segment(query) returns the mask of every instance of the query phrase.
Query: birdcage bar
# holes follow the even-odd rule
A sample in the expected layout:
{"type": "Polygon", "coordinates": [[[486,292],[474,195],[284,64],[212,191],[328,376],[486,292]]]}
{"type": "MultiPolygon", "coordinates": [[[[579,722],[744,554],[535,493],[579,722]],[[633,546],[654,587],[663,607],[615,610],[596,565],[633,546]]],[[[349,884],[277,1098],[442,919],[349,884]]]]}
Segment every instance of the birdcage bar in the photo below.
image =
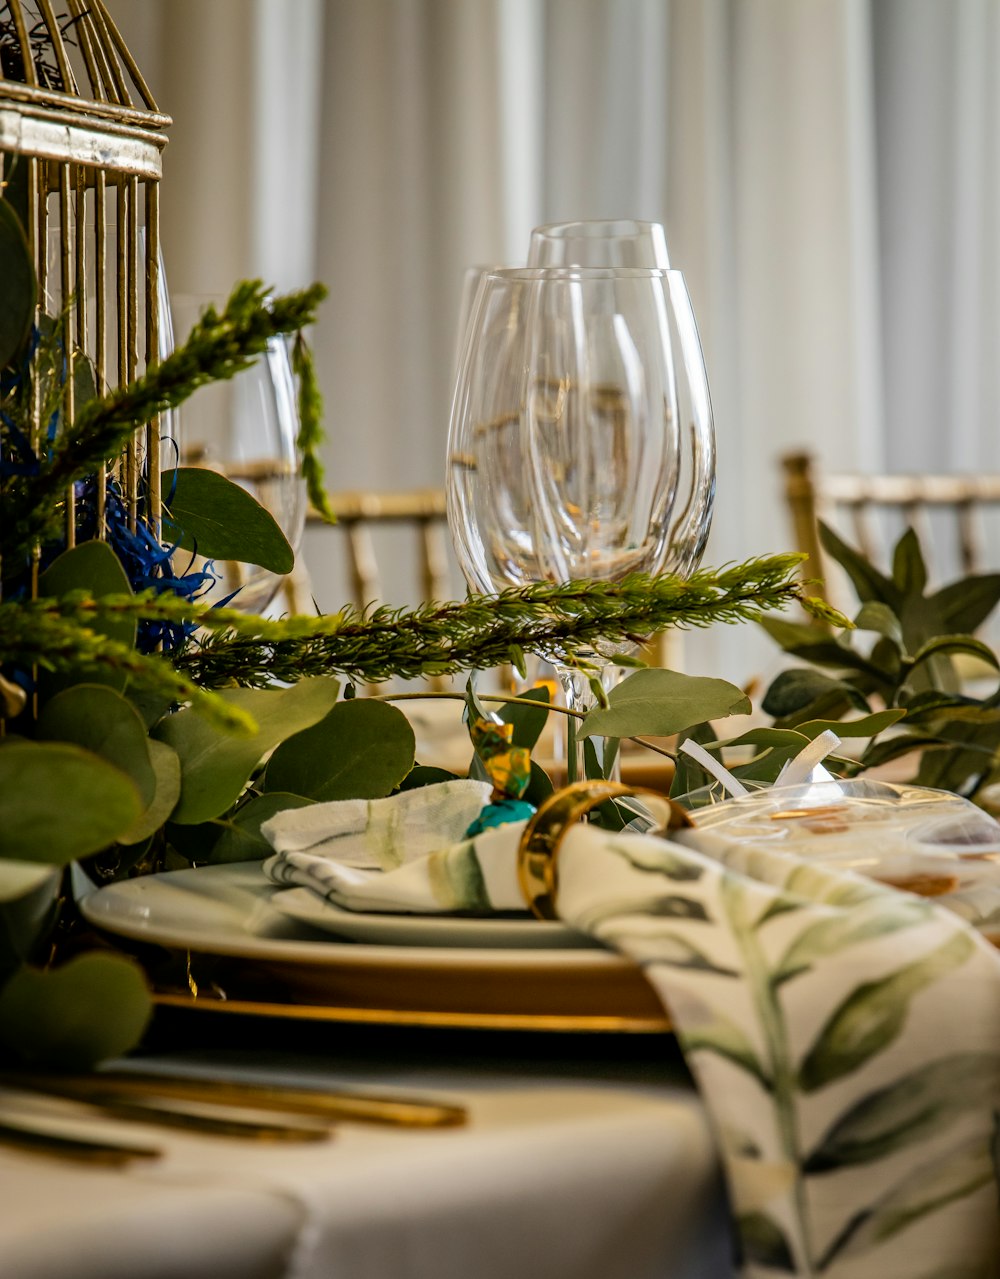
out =
{"type": "MultiPolygon", "coordinates": [[[[70,299],[74,297],[76,279],[73,267],[71,228],[73,221],[70,210],[70,165],[63,164],[59,166],[58,189],[58,200],[60,215],[60,284],[64,310],[68,307],[70,299]]],[[[72,320],[70,312],[64,314],[64,346],[65,373],[62,395],[63,422],[73,422],[75,415],[75,396],[74,377],[75,347],[72,337],[72,320]]],[[[68,547],[74,546],[76,539],[76,508],[74,487],[70,486],[66,494],[66,538],[68,547]]]]}
{"type": "MultiPolygon", "coordinates": [[[[71,421],[79,404],[73,365],[84,355],[92,361],[99,390],[127,382],[158,356],[160,327],[158,189],[169,117],[160,113],[103,0],[62,0],[58,16],[52,0],[0,0],[0,17],[10,15],[0,45],[0,177],[9,178],[15,163],[24,164],[23,210],[39,281],[39,318],[57,291],[64,328],[66,357],[61,409],[64,422],[71,421]]],[[[159,422],[154,422],[133,440],[116,470],[133,530],[143,481],[146,517],[157,522],[160,508],[159,422]]],[[[32,412],[32,444],[36,452],[45,447],[46,423],[42,421],[41,387],[36,384],[32,412]]],[[[97,536],[106,532],[105,484],[97,483],[97,536]]],[[[73,493],[67,494],[66,536],[71,546],[76,534],[73,493]]]]}
{"type": "Polygon", "coordinates": [[[37,5],[44,22],[54,50],[60,76],[65,92],[77,94],[76,80],[74,76],[60,28],[49,0],[37,0],[37,5]]]}
{"type": "MultiPolygon", "coordinates": [[[[145,319],[146,341],[145,358],[147,366],[158,356],[160,345],[160,330],[161,320],[159,303],[160,289],[159,228],[159,190],[157,182],[144,183],[145,202],[146,250],[144,267],[146,282],[145,305],[145,319]]],[[[149,519],[154,535],[158,536],[162,508],[160,419],[158,415],[152,418],[146,428],[147,482],[149,519]]]]}
{"type": "MultiPolygon", "coordinates": [[[[106,175],[103,169],[96,169],[94,175],[95,277],[101,284],[96,291],[95,301],[94,350],[95,375],[98,388],[107,385],[107,301],[104,283],[107,277],[107,222],[106,175]]],[[[98,477],[96,507],[98,535],[104,537],[105,531],[107,467],[102,467],[98,477]]]]}

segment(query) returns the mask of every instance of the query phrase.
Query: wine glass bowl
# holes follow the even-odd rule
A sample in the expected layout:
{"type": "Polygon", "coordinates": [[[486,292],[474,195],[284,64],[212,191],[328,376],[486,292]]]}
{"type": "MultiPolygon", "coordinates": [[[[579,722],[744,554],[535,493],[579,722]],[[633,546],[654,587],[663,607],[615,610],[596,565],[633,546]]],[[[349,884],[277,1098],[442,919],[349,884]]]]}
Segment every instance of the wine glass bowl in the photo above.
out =
{"type": "Polygon", "coordinates": [[[669,269],[670,265],[665,231],[661,223],[624,219],[552,223],[535,227],[531,234],[528,258],[528,267],[592,267],[669,269]]]}
{"type": "Polygon", "coordinates": [[[449,517],[460,563],[472,588],[485,593],[537,581],[618,580],[633,571],[690,573],[701,557],[710,526],[714,488],[714,437],[703,363],[683,278],[676,270],[530,269],[496,271],[484,277],[473,313],[454,402],[449,445],[449,517]]]}
{"type": "MultiPolygon", "coordinates": [[[[213,469],[242,486],[271,514],[296,554],[304,531],[307,500],[297,452],[298,420],[294,377],[286,338],[279,336],[269,340],[265,351],[252,365],[229,380],[202,387],[179,410],[179,463],[184,466],[199,466],[213,469]]],[[[232,595],[231,606],[249,612],[263,612],[276,596],[284,578],[259,566],[228,562],[208,565],[217,580],[203,598],[214,603],[232,595]]],[[[208,295],[175,295],[173,302],[175,328],[185,337],[209,304],[221,311],[226,299],[208,295]]],[[[164,497],[168,498],[168,477],[164,478],[164,497]]]]}
{"type": "MultiPolygon", "coordinates": [[[[460,565],[472,589],[485,594],[538,582],[617,581],[634,572],[689,574],[700,562],[711,523],[715,477],[715,446],[709,392],[697,329],[682,274],[674,270],[576,267],[499,270],[483,276],[473,308],[454,396],[448,448],[448,517],[460,565]]],[[[569,705],[581,710],[587,686],[559,653],[545,654],[559,669],[569,705]]],[[[598,666],[615,655],[611,648],[589,655],[598,666]]]]}

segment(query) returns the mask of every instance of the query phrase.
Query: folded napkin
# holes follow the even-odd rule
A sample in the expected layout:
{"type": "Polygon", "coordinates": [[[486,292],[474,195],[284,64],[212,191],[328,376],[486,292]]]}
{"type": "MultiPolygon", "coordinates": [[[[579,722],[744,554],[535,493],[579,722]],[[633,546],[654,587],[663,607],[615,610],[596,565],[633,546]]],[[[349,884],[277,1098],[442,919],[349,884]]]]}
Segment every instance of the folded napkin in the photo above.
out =
{"type": "MultiPolygon", "coordinates": [[[[639,963],[666,1007],[710,1115],[725,1169],[741,1263],[747,1276],[821,1276],[825,1279],[986,1279],[1000,1273],[1000,1232],[994,1145],[1000,1111],[1000,954],[959,915],[924,897],[862,875],[849,864],[918,856],[993,869],[1000,828],[957,797],[911,788],[856,789],[859,783],[821,782],[754,793],[693,815],[696,825],[667,839],[576,825],[564,836],[559,853],[558,915],[639,963]]],[[[309,851],[286,849],[267,863],[278,882],[309,883],[341,904],[363,908],[501,910],[519,904],[515,860],[520,827],[506,827],[419,856],[405,844],[383,858],[396,869],[373,871],[309,851]]],[[[281,840],[283,821],[276,817],[264,830],[281,840]]]]}

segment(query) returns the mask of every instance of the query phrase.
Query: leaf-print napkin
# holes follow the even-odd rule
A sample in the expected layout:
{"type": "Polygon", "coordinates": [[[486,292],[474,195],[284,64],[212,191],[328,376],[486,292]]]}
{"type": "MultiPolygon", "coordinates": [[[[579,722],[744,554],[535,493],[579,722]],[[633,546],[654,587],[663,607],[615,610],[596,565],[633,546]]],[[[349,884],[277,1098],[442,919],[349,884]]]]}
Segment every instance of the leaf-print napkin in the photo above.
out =
{"type": "MultiPolygon", "coordinates": [[[[633,958],[661,996],[711,1116],[728,1181],[734,1224],[744,1274],[755,1279],[784,1275],[830,1279],[990,1279],[1000,1273],[1000,1236],[995,1149],[1000,1110],[1000,954],[968,922],[935,899],[876,881],[851,867],[886,856],[909,868],[935,863],[924,885],[933,894],[941,865],[992,872],[1000,829],[965,801],[944,793],[852,783],[825,783],[766,791],[693,814],[696,826],[666,839],[577,825],[567,833],[560,850],[557,908],[563,920],[633,958]]],[[[519,903],[514,861],[520,830],[509,826],[380,873],[326,863],[340,904],[413,901],[403,908],[507,909],[519,903]]]]}

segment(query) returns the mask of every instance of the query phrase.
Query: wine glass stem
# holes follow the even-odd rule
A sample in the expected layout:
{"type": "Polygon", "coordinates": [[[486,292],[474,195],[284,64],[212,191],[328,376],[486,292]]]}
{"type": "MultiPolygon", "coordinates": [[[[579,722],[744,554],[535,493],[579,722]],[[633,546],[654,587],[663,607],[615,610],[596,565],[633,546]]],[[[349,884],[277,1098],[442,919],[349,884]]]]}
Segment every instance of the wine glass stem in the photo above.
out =
{"type": "MultiPolygon", "coordinates": [[[[582,721],[574,715],[567,717],[567,740],[566,749],[567,785],[586,778],[585,741],[591,741],[605,776],[617,781],[620,773],[620,766],[616,742],[614,742],[615,757],[610,771],[605,768],[605,753],[608,749],[609,739],[599,738],[582,738],[578,736],[582,721]]],[[[564,668],[558,671],[567,709],[586,714],[599,703],[592,687],[587,673],[573,668],[564,668]]],[[[616,682],[618,674],[617,668],[611,665],[604,665],[597,674],[605,693],[609,692],[616,682]]]]}

